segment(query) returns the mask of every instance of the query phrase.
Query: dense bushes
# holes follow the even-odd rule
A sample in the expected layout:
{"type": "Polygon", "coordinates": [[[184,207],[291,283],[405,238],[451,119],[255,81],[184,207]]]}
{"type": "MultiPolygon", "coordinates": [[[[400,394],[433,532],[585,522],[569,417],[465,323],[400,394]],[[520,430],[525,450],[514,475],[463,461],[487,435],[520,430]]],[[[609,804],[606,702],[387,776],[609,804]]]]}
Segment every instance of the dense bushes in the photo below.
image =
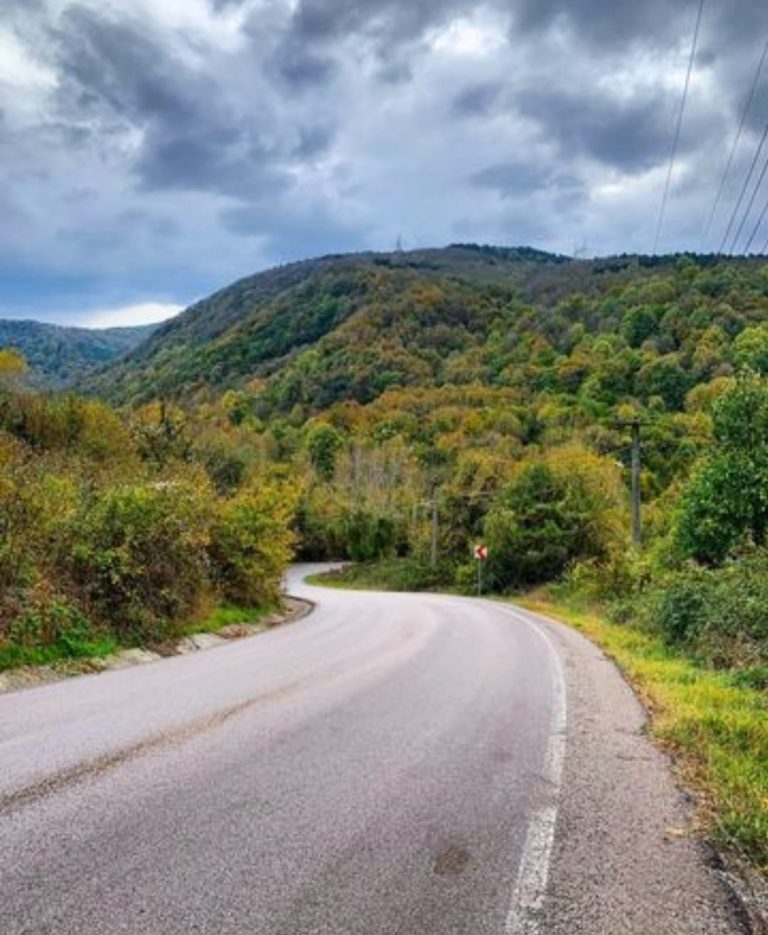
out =
{"type": "Polygon", "coordinates": [[[239,428],[221,432],[212,418],[203,437],[186,424],[187,415],[161,407],[134,414],[132,427],[106,406],[69,397],[48,397],[0,386],[0,666],[108,651],[116,645],[165,640],[179,633],[221,600],[257,608],[278,600],[283,571],[291,556],[296,485],[272,480],[255,470],[252,458],[239,472],[227,471],[225,484],[220,466],[244,444],[239,428]]]}
{"type": "Polygon", "coordinates": [[[768,665],[768,553],[759,552],[715,569],[704,569],[694,566],[673,573],[656,585],[646,597],[641,618],[648,625],[659,630],[668,642],[684,648],[717,666],[751,667],[768,665]]]}
{"type": "Polygon", "coordinates": [[[408,549],[407,531],[402,523],[389,516],[380,514],[370,509],[349,507],[322,509],[315,499],[307,498],[299,514],[298,530],[301,537],[300,556],[308,560],[346,560],[365,562],[392,557],[408,549]]]}
{"type": "Polygon", "coordinates": [[[713,416],[715,443],[714,450],[703,462],[685,491],[676,524],[676,546],[679,554],[710,564],[720,563],[738,547],[765,544],[768,533],[768,382],[764,378],[747,371],[715,402],[713,416]]]}
{"type": "Polygon", "coordinates": [[[453,569],[450,564],[440,563],[434,568],[424,559],[413,556],[407,557],[385,558],[373,562],[352,564],[320,576],[321,581],[328,584],[354,588],[404,592],[415,592],[429,590],[445,590],[446,582],[450,582],[453,569]]]}
{"type": "Polygon", "coordinates": [[[129,640],[162,638],[169,625],[194,618],[206,596],[209,534],[214,506],[208,486],[199,478],[196,483],[180,479],[118,485],[100,492],[73,523],[71,558],[72,579],[94,617],[107,622],[120,637],[129,640]]]}
{"type": "Polygon", "coordinates": [[[8,628],[5,641],[0,642],[0,668],[27,662],[47,662],[61,657],[80,658],[102,654],[117,648],[117,641],[107,628],[94,625],[79,609],[65,598],[48,596],[42,600],[29,602],[8,628]]]}
{"type": "Polygon", "coordinates": [[[619,514],[621,507],[619,486],[616,468],[604,459],[576,447],[553,451],[523,463],[517,475],[488,510],[484,523],[485,541],[489,549],[488,584],[500,590],[551,581],[561,577],[575,561],[606,559],[612,547],[621,541],[619,514]]]}
{"type": "Polygon", "coordinates": [[[212,524],[210,550],[211,576],[223,598],[234,603],[249,606],[263,605],[278,600],[282,574],[291,557],[294,538],[290,525],[296,503],[297,491],[294,486],[267,484],[251,486],[220,505],[212,524]]]}
{"type": "MultiPolygon", "coordinates": [[[[670,645],[710,665],[735,669],[751,682],[768,683],[768,549],[765,544],[768,527],[768,379],[749,371],[722,383],[712,408],[714,446],[695,468],[688,482],[673,489],[646,512],[652,537],[651,547],[639,553],[612,546],[589,557],[581,554],[569,571],[564,587],[567,594],[608,606],[615,621],[640,626],[659,634],[670,645]]],[[[580,512],[565,514],[552,487],[539,489],[532,501],[539,520],[529,546],[518,533],[516,567],[521,568],[520,552],[526,560],[538,555],[541,568],[558,558],[556,549],[547,555],[536,543],[549,537],[554,545],[568,543],[564,519],[577,520],[580,512]],[[559,516],[556,524],[547,514],[554,509],[559,516]]],[[[583,496],[578,499],[586,516],[593,512],[596,505],[583,496]]],[[[527,502],[523,491],[515,491],[519,503],[527,502]]],[[[550,572],[533,582],[555,578],[550,572]]]]}

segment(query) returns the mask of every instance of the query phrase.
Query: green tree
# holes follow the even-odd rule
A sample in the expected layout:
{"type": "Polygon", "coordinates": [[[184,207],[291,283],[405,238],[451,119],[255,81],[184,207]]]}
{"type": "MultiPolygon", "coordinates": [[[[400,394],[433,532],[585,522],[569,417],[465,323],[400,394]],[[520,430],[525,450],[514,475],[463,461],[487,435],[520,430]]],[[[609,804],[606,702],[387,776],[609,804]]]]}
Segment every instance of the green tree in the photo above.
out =
{"type": "Polygon", "coordinates": [[[638,348],[648,338],[658,332],[658,321],[652,310],[644,306],[629,309],[624,315],[621,326],[621,332],[631,347],[638,348]]]}
{"type": "Polygon", "coordinates": [[[212,526],[209,552],[212,577],[220,593],[226,600],[248,606],[277,602],[279,598],[282,573],[293,555],[294,535],[290,528],[297,502],[297,490],[292,486],[266,481],[245,488],[233,497],[220,503],[212,526]]]}
{"type": "Polygon", "coordinates": [[[709,564],[720,564],[737,546],[751,542],[758,546],[765,545],[768,532],[768,379],[752,372],[746,372],[715,402],[713,414],[715,450],[703,463],[684,492],[676,522],[675,543],[679,554],[709,564]]]}
{"type": "Polygon", "coordinates": [[[326,423],[321,423],[312,427],[308,435],[307,446],[312,464],[320,477],[326,481],[332,480],[335,473],[337,457],[344,445],[344,438],[340,432],[332,426],[326,423]]]}
{"type": "Polygon", "coordinates": [[[207,554],[212,503],[208,489],[199,479],[195,483],[185,480],[174,480],[125,484],[100,492],[84,515],[72,518],[72,553],[64,558],[83,597],[85,605],[90,607],[125,640],[134,641],[168,635],[170,625],[192,619],[208,591],[207,554]]]}
{"type": "Polygon", "coordinates": [[[489,510],[484,524],[485,538],[489,548],[489,571],[492,585],[501,589],[553,580],[561,576],[574,561],[607,556],[614,533],[614,516],[617,492],[613,477],[603,459],[575,450],[567,450],[565,455],[528,463],[512,483],[505,488],[496,505],[489,510]]]}
{"type": "Polygon", "coordinates": [[[735,339],[732,346],[733,360],[737,367],[750,369],[764,375],[768,375],[768,324],[762,324],[744,329],[735,339]]]}
{"type": "Polygon", "coordinates": [[[682,409],[686,393],[689,388],[689,378],[681,366],[677,354],[669,354],[651,361],[643,366],[637,375],[637,387],[640,393],[647,398],[654,396],[661,397],[667,409],[672,410],[682,409]]]}

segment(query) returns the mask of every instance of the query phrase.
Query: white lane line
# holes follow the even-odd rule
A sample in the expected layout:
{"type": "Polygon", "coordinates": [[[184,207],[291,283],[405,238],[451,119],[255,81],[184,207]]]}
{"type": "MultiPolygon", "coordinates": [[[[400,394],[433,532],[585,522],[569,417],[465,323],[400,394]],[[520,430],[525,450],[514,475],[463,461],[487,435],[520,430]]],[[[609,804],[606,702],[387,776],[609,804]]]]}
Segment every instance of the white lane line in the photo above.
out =
{"type": "Polygon", "coordinates": [[[509,608],[499,607],[520,622],[527,624],[546,644],[553,663],[554,682],[553,687],[553,705],[544,776],[550,784],[550,802],[534,811],[529,823],[518,872],[505,923],[505,935],[537,935],[540,931],[540,918],[545,899],[558,812],[558,799],[561,785],[566,743],[567,704],[564,673],[559,655],[545,631],[532,619],[509,608]]]}

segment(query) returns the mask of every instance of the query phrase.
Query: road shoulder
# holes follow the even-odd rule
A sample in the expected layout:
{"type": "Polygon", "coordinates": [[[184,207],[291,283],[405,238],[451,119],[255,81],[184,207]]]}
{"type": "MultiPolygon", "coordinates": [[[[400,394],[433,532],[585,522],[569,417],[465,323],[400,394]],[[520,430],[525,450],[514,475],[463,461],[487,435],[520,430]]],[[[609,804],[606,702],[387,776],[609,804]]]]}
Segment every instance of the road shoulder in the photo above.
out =
{"type": "Polygon", "coordinates": [[[568,743],[557,829],[549,880],[548,895],[539,930],[554,935],[647,935],[653,931],[671,935],[722,935],[748,932],[744,913],[722,876],[713,865],[713,852],[696,836],[691,799],[676,785],[669,759],[648,739],[646,711],[617,669],[594,644],[566,626],[535,615],[560,649],[564,657],[569,711],[568,743]]]}

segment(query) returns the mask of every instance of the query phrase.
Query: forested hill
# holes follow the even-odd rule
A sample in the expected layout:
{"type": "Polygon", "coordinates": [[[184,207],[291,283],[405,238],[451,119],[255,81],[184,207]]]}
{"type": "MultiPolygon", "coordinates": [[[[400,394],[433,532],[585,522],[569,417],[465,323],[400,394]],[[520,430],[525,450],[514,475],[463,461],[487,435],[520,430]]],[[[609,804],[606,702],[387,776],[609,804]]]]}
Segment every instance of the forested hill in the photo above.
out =
{"type": "Polygon", "coordinates": [[[15,348],[21,352],[29,365],[33,381],[39,386],[56,389],[65,387],[86,374],[134,348],[152,333],[156,325],[94,329],[66,327],[26,320],[0,319],[0,347],[15,348]]]}
{"type": "Polygon", "coordinates": [[[768,363],[768,264],[761,259],[679,256],[658,258],[625,256],[591,260],[574,260],[529,249],[457,245],[443,249],[327,257],[282,267],[240,281],[197,304],[163,326],[133,352],[85,382],[83,387],[118,402],[141,402],[158,397],[189,399],[238,388],[250,396],[261,417],[292,412],[297,419],[347,400],[368,404],[392,388],[445,389],[470,385],[512,391],[520,402],[545,395],[551,405],[574,407],[590,421],[624,403],[678,412],[692,388],[729,373],[735,364],[747,363],[760,370],[768,363]]]}
{"type": "Polygon", "coordinates": [[[184,313],[160,326],[153,338],[119,364],[82,383],[82,388],[121,402],[143,402],[160,395],[173,398],[186,397],[201,390],[231,387],[282,370],[289,360],[333,331],[348,318],[358,315],[418,282],[461,281],[473,290],[498,283],[508,287],[538,280],[538,272],[570,261],[566,258],[532,249],[456,245],[446,248],[393,253],[332,255],[285,265],[240,280],[188,308],[184,313]]]}

